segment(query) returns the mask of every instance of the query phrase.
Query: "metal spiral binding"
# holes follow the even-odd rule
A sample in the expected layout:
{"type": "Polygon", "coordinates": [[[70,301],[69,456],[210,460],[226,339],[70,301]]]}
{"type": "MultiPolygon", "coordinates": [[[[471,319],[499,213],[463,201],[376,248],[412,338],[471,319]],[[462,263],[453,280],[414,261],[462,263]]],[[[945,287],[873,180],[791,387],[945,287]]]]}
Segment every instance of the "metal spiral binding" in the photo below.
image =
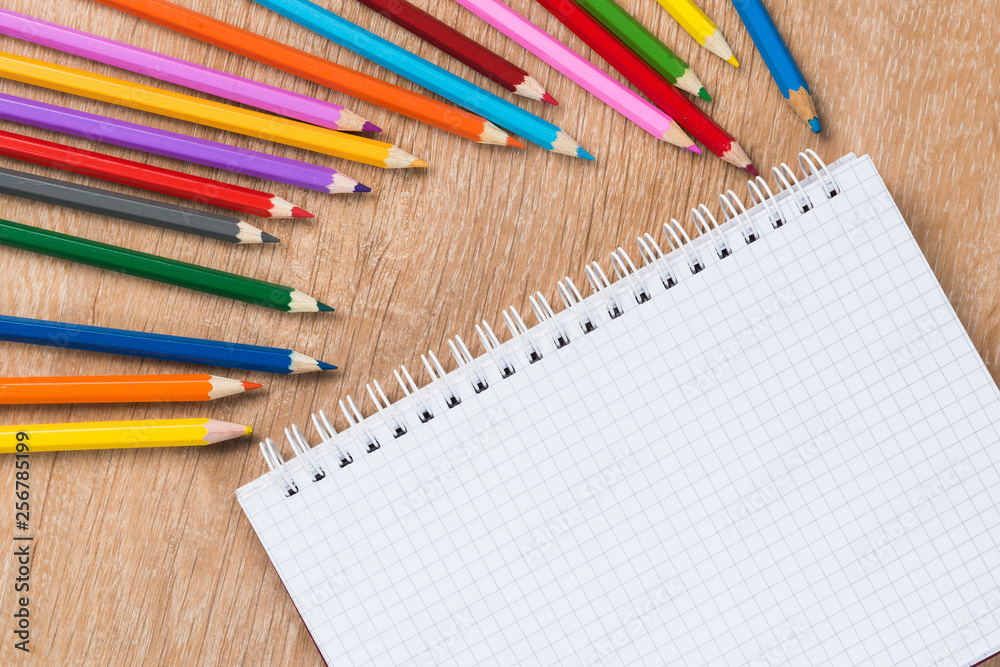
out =
{"type": "MultiPolygon", "coordinates": [[[[665,254],[653,236],[647,233],[637,238],[637,247],[644,266],[638,268],[622,246],[611,252],[611,263],[618,280],[614,284],[596,261],[584,266],[593,297],[585,299],[569,276],[557,282],[557,289],[565,309],[557,315],[541,291],[529,296],[529,303],[539,325],[530,329],[514,306],[501,313],[511,338],[502,344],[489,323],[484,320],[474,328],[485,354],[475,358],[459,335],[446,342],[457,365],[453,380],[433,351],[420,356],[431,382],[421,389],[404,365],[393,374],[422,424],[435,417],[430,399],[439,398],[449,410],[462,405],[464,382],[468,382],[475,395],[489,390],[488,366],[492,365],[500,382],[514,376],[520,366],[533,364],[543,359],[542,342],[550,341],[554,352],[569,346],[578,335],[570,335],[575,320],[584,336],[597,331],[600,323],[591,307],[601,303],[611,321],[621,317],[627,309],[619,297],[629,293],[638,306],[652,300],[647,281],[658,278],[666,291],[685,279],[675,272],[670,254],[665,254]]],[[[390,402],[377,380],[365,387],[377,412],[366,419],[350,395],[338,404],[350,427],[339,435],[324,411],[311,415],[315,431],[344,467],[355,461],[349,450],[340,444],[341,436],[350,432],[348,443],[362,444],[367,454],[382,448],[369,420],[378,421],[397,439],[411,432],[398,405],[390,402]]],[[[736,193],[730,189],[718,197],[726,225],[738,229],[746,244],[752,244],[763,236],[751,212],[736,193]]],[[[704,203],[690,211],[694,226],[721,262],[735,252],[722,226],[704,203]]],[[[670,251],[680,251],[691,274],[698,274],[708,266],[689,235],[675,218],[662,225],[670,251]]],[[[776,230],[789,222],[768,183],[759,176],[747,182],[750,197],[776,230]]],[[[837,178],[811,148],[799,154],[798,163],[804,178],[814,177],[822,184],[827,200],[844,191],[837,178]]],[[[804,184],[784,162],[771,173],[780,192],[787,192],[799,215],[815,208],[804,184]]],[[[329,476],[299,427],[294,425],[284,431],[292,448],[316,483],[329,476]]],[[[275,443],[269,438],[259,446],[275,481],[289,497],[300,491],[275,443]]]]}

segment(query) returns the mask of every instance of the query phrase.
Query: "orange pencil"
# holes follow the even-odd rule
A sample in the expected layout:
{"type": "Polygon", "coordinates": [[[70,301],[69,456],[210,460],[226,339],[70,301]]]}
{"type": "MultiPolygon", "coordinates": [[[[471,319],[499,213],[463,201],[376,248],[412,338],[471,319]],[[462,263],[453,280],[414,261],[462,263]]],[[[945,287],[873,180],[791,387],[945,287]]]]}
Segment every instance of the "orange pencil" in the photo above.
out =
{"type": "Polygon", "coordinates": [[[312,55],[302,51],[163,0],[96,0],[102,4],[292,74],[479,143],[524,147],[521,143],[495,124],[479,116],[312,55]]]}
{"type": "Polygon", "coordinates": [[[127,403],[209,401],[259,388],[263,385],[203,374],[187,375],[95,376],[61,377],[18,377],[0,378],[0,405],[39,404],[127,403]]]}

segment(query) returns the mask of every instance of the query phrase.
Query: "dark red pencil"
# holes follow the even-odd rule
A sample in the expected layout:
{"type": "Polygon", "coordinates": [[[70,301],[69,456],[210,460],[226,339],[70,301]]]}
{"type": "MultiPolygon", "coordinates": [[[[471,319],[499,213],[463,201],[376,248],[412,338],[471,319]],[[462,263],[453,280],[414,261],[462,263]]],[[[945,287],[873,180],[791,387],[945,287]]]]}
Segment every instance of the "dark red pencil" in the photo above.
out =
{"type": "Polygon", "coordinates": [[[419,8],[405,0],[358,0],[363,4],[480,73],[506,89],[524,97],[549,103],[554,105],[558,103],[535,78],[522,69],[419,8]]]}
{"type": "Polygon", "coordinates": [[[731,135],[672,86],[640,57],[609,32],[595,19],[573,0],[537,0],[543,6],[659,107],[712,152],[725,161],[758,176],[748,156],[731,135]]]}
{"type": "Polygon", "coordinates": [[[116,183],[262,217],[309,218],[313,215],[272,194],[107,155],[0,130],[0,155],[116,183]]]}

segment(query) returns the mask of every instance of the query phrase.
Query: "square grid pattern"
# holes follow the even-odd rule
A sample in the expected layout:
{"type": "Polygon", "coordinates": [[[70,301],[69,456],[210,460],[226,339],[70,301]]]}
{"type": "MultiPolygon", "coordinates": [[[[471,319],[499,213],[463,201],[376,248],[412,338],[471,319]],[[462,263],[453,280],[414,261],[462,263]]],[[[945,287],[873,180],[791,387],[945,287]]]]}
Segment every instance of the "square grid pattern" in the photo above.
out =
{"type": "Polygon", "coordinates": [[[358,428],[337,436],[356,461],[341,469],[330,445],[319,445],[309,455],[330,474],[314,483],[299,458],[286,466],[301,491],[287,498],[271,473],[238,490],[239,501],[329,665],[838,665],[971,664],[1000,648],[1000,551],[993,537],[999,528],[1000,395],[869,159],[849,156],[832,167],[842,190],[829,200],[817,178],[804,181],[813,209],[801,214],[787,192],[776,198],[787,224],[773,230],[763,206],[750,212],[763,237],[748,246],[733,225],[723,227],[734,254],[721,260],[706,243],[694,244],[707,268],[693,276],[674,252],[679,283],[667,291],[649,267],[636,274],[652,298],[639,305],[624,281],[611,287],[624,315],[611,321],[599,297],[586,300],[599,328],[584,336],[573,311],[558,314],[572,342],[558,351],[542,326],[528,332],[544,358],[530,366],[518,344],[504,344],[518,371],[504,380],[487,357],[479,358],[491,387],[476,396],[459,373],[450,374],[463,403],[448,410],[442,382],[420,390],[436,416],[421,424],[407,400],[398,404],[410,432],[395,440],[380,415],[366,420],[382,447],[369,455],[358,428]]]}

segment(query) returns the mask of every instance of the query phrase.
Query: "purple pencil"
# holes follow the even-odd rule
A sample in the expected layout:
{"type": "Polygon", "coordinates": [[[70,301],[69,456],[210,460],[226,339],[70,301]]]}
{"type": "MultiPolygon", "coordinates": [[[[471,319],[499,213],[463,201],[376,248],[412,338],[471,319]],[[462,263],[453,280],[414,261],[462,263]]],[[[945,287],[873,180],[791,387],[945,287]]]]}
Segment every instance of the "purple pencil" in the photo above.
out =
{"type": "Polygon", "coordinates": [[[0,93],[0,119],[72,135],[88,139],[264,179],[327,193],[370,192],[370,188],[330,168],[179,134],[0,93]]]}
{"type": "Polygon", "coordinates": [[[382,130],[345,107],[230,74],[203,66],[0,8],[0,33],[5,35],[155,78],[164,81],[309,123],[335,130],[377,132],[382,130]]]}

